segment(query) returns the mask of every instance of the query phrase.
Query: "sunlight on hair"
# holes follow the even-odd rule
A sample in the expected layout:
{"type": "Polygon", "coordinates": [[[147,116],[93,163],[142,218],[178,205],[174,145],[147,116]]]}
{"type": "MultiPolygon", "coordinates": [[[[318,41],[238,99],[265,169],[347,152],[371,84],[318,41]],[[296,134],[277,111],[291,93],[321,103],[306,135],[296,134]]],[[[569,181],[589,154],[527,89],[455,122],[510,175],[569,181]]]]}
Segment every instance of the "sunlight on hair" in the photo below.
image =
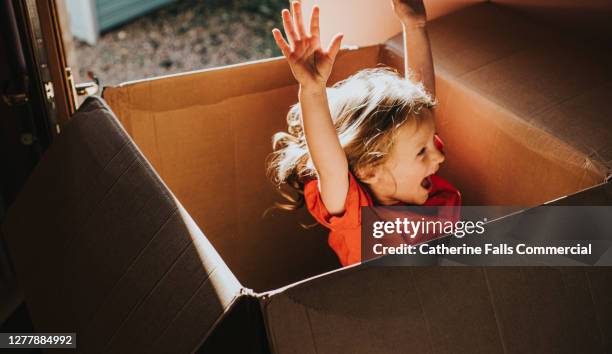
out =
{"type": "MultiPolygon", "coordinates": [[[[340,142],[347,156],[350,170],[356,172],[381,164],[392,147],[394,134],[405,122],[418,118],[422,109],[432,109],[435,103],[432,97],[427,93],[422,84],[404,78],[394,69],[385,66],[360,71],[346,79],[339,82],[327,90],[330,111],[340,142]]],[[[301,190],[308,179],[317,177],[316,172],[309,154],[302,126],[299,101],[291,107],[287,116],[288,132],[278,132],[273,137],[273,152],[267,159],[267,175],[288,203],[276,205],[282,209],[296,210],[305,204],[301,190]],[[279,189],[284,183],[297,192],[295,196],[279,189]]]]}

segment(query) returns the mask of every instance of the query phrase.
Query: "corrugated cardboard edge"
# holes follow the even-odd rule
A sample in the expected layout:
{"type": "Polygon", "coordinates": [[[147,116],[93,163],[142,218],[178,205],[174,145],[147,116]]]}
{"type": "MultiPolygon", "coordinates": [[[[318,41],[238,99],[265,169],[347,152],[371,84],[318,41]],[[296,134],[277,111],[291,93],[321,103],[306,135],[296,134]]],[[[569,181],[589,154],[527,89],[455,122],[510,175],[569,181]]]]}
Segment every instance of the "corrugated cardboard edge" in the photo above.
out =
{"type": "MultiPolygon", "coordinates": [[[[193,352],[197,352],[197,348],[201,348],[203,345],[211,336],[215,331],[227,318],[243,298],[250,298],[257,299],[260,297],[251,289],[247,288],[240,284],[241,288],[239,290],[233,297],[229,304],[208,330],[198,345],[194,348],[193,352]]],[[[151,170],[172,195],[178,204],[180,205],[179,201],[174,196],[157,171],[153,168],[145,157],[145,161],[149,164],[151,170]]],[[[108,111],[113,112],[107,103],[104,99],[97,99],[108,111]]],[[[142,156],[145,156],[135,143],[135,147],[142,156]]],[[[121,125],[117,126],[129,135],[126,129],[121,125]]],[[[123,95],[125,92],[119,91],[119,95],[123,95]]],[[[219,254],[219,258],[223,259],[219,254]]]]}
{"type": "Polygon", "coordinates": [[[270,353],[268,336],[265,330],[266,326],[263,322],[263,315],[259,300],[261,296],[249,289],[244,288],[232,304],[222,315],[198,345],[197,353],[212,353],[245,352],[256,354],[266,354],[270,353]]]}
{"type": "MultiPolygon", "coordinates": [[[[192,245],[199,251],[206,249],[207,254],[212,257],[211,264],[215,265],[200,284],[200,286],[194,290],[190,297],[186,300],[181,308],[169,318],[167,324],[161,333],[165,333],[168,331],[176,331],[176,326],[185,321],[190,321],[190,318],[184,318],[187,314],[183,311],[187,309],[194,303],[191,301],[197,301],[198,297],[197,295],[206,294],[202,289],[202,285],[213,280],[213,274],[216,270],[220,270],[216,276],[218,281],[220,275],[224,281],[221,289],[216,289],[225,291],[224,297],[227,301],[223,307],[220,315],[210,319],[212,323],[217,323],[231,307],[244,293],[244,288],[235,277],[231,271],[217,252],[212,246],[209,247],[201,245],[192,245]]],[[[203,236],[202,243],[208,243],[208,241],[187,213],[173,194],[167,187],[163,181],[149,163],[137,146],[132,144],[131,149],[135,158],[144,166],[145,171],[152,179],[151,183],[159,187],[165,188],[164,194],[168,200],[173,199],[175,206],[174,213],[183,213],[186,219],[185,222],[196,232],[196,236],[203,236]]],[[[115,120],[112,116],[112,112],[103,100],[96,98],[88,98],[84,105],[87,110],[85,114],[90,114],[90,112],[97,110],[108,111],[104,114],[111,117],[86,117],[92,122],[96,122],[96,119],[103,119],[110,118],[105,122],[106,126],[113,128],[113,132],[118,132],[126,142],[125,146],[129,140],[129,138],[122,126],[115,120]],[[93,109],[89,109],[90,105],[93,109]]],[[[21,209],[12,209],[9,212],[14,216],[19,217],[16,221],[12,223],[12,226],[17,226],[23,222],[27,222],[27,216],[16,212],[23,211],[24,205],[22,201],[19,205],[15,204],[17,208],[21,205],[21,209]]],[[[16,241],[15,246],[22,250],[27,251],[27,246],[21,240],[18,246],[16,241]]],[[[123,325],[125,321],[131,314],[131,310],[127,317],[123,318],[123,322],[117,327],[111,327],[115,332],[123,325]]],[[[124,272],[120,277],[115,279],[115,285],[121,280],[126,273],[124,272]]],[[[148,296],[146,293],[136,304],[136,308],[140,306],[141,300],[148,296]]],[[[7,222],[2,225],[3,230],[11,226],[7,222]]],[[[98,309],[104,304],[106,299],[96,305],[98,309]]],[[[62,145],[64,149],[68,146],[73,146],[66,144],[71,141],[69,140],[62,145]]],[[[79,136],[78,130],[72,134],[72,137],[79,136]]],[[[166,338],[160,336],[157,340],[163,342],[166,338]]],[[[49,163],[44,166],[40,167],[40,164],[37,168],[49,167],[49,163]]],[[[30,285],[36,279],[32,279],[28,281],[30,285]]],[[[165,273],[157,280],[164,279],[165,273]]],[[[188,349],[182,348],[185,350],[194,350],[198,347],[188,349]]],[[[55,152],[54,157],[57,159],[59,155],[55,152]]],[[[105,344],[107,345],[112,342],[112,338],[105,344]]],[[[201,337],[197,335],[195,340],[199,340],[201,337]]],[[[79,122],[69,122],[69,124],[76,124],[79,122]]],[[[22,273],[21,278],[27,275],[22,273]]],[[[209,332],[215,327],[211,326],[209,332]]],[[[123,147],[118,150],[123,152],[123,147]]],[[[180,257],[175,258],[175,263],[180,257]]],[[[53,319],[48,319],[49,321],[53,322],[53,319]]],[[[91,125],[84,125],[91,128],[91,125]]],[[[58,152],[65,152],[65,149],[58,152]]],[[[105,296],[109,297],[110,292],[105,296]]],[[[26,302],[28,297],[26,292],[26,302]]],[[[159,348],[164,348],[162,344],[159,348]]],[[[130,269],[129,265],[126,271],[130,269]]],[[[75,129],[79,128],[78,124],[75,129]]],[[[114,182],[111,187],[115,185],[114,182]]],[[[28,200],[26,195],[26,200],[28,200]]],[[[41,304],[39,300],[39,305],[41,304]]]]}
{"type": "MultiPolygon", "coordinates": [[[[206,333],[199,344],[194,348],[193,353],[205,342],[214,331],[220,323],[224,320],[240,299],[246,296],[253,296],[253,291],[245,287],[236,279],[240,287],[237,293],[233,295],[232,299],[228,305],[206,333]]],[[[170,193],[178,205],[181,205],[177,198],[173,194],[171,189],[166,185],[164,181],[155,169],[150,163],[137,144],[133,144],[135,148],[144,158],[145,163],[149,165],[150,169],[158,179],[159,181],[170,193]]],[[[110,112],[115,113],[115,117],[117,117],[117,113],[112,110],[105,99],[95,98],[89,98],[98,100],[102,104],[104,108],[110,112]]],[[[123,130],[126,135],[130,136],[128,129],[124,127],[123,123],[116,126],[120,129],[123,130]]],[[[232,273],[228,266],[223,263],[228,269],[230,273],[232,273]]],[[[224,262],[222,257],[219,254],[219,258],[224,262]]],[[[182,210],[186,213],[188,211],[182,210]]],[[[121,91],[119,94],[123,94],[121,91]]]]}
{"type": "MultiPolygon", "coordinates": [[[[152,86],[167,85],[169,78],[176,89],[180,89],[181,80],[196,80],[202,83],[201,91],[197,92],[189,91],[189,96],[183,95],[178,105],[182,107],[187,107],[195,104],[200,105],[218,103],[226,97],[238,97],[297,84],[284,57],[273,57],[275,58],[264,59],[223,66],[190,71],[181,73],[125,82],[115,86],[105,86],[102,95],[120,118],[121,122],[125,124],[123,115],[130,109],[143,109],[135,105],[129,94],[131,88],[144,85],[152,86]],[[254,70],[265,79],[257,80],[241,80],[240,78],[252,76],[254,70]],[[126,109],[117,109],[121,104],[125,104],[126,109]],[[227,83],[228,77],[235,81],[230,84],[227,83]]],[[[364,51],[373,51],[377,54],[382,50],[383,44],[362,47],[352,46],[344,46],[338,54],[336,61],[341,63],[344,57],[350,57],[364,51]]],[[[328,84],[330,86],[348,73],[352,72],[350,68],[338,67],[333,71],[328,84]]],[[[148,102],[147,110],[158,111],[175,109],[167,105],[161,106],[154,102],[148,102]]]]}
{"type": "MultiPolygon", "coordinates": [[[[609,335],[610,323],[609,316],[611,308],[606,302],[605,279],[609,279],[609,272],[602,268],[584,268],[576,269],[572,267],[555,268],[551,267],[543,267],[534,270],[538,275],[540,271],[546,273],[551,271],[559,276],[564,284],[568,275],[575,274],[587,282],[589,288],[583,289],[589,295],[585,298],[590,299],[587,308],[575,307],[564,310],[569,310],[568,316],[573,316],[584,311],[592,313],[596,320],[589,329],[585,327],[580,330],[584,331],[594,330],[595,336],[599,338],[590,344],[605,350],[610,348],[610,340],[609,335]],[[599,291],[594,290],[597,287],[599,291]]],[[[301,308],[305,314],[305,319],[295,319],[296,321],[309,322],[299,324],[299,328],[303,331],[298,335],[305,340],[300,352],[318,352],[315,335],[308,314],[309,308],[323,314],[325,309],[316,309],[309,305],[303,304],[288,294],[283,291],[275,291],[261,298],[261,305],[271,350],[274,353],[285,353],[279,348],[277,331],[285,328],[283,324],[271,318],[270,307],[275,305],[277,300],[289,301],[292,307],[301,308]],[[310,337],[311,345],[304,344],[309,342],[310,337]]],[[[512,344],[506,343],[509,339],[511,329],[503,328],[509,324],[500,318],[509,316],[496,302],[499,298],[500,289],[494,289],[491,278],[495,272],[504,272],[510,269],[506,267],[497,267],[493,269],[480,267],[474,277],[481,277],[486,287],[486,295],[496,327],[493,331],[497,334],[497,340],[492,340],[489,344],[500,349],[505,352],[513,348],[512,344]]],[[[433,349],[437,340],[434,333],[428,325],[424,329],[428,337],[423,339],[429,342],[429,347],[433,349]]],[[[526,275],[523,268],[512,267],[524,278],[526,275]]],[[[426,317],[428,316],[421,303],[421,313],[426,317]]],[[[422,269],[413,269],[409,273],[414,274],[422,269]]],[[[540,334],[533,334],[534,338],[540,338],[540,334]]],[[[460,351],[468,349],[464,347],[457,347],[460,351]]],[[[560,344],[552,343],[553,347],[560,344]]],[[[328,286],[334,286],[331,281],[328,286]]],[[[466,288],[466,293],[469,293],[469,288],[466,288]]],[[[587,338],[580,337],[583,341],[587,338]]]]}

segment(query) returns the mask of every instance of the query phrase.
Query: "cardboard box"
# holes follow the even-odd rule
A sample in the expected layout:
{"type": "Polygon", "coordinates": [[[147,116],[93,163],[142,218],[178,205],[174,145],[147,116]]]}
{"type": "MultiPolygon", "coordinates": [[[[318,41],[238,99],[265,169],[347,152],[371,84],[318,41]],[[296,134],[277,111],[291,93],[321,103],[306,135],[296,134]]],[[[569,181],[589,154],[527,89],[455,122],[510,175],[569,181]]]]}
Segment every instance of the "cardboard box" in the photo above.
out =
{"type": "MultiPolygon", "coordinates": [[[[326,243],[326,231],[319,227],[305,230],[298,223],[312,221],[306,213],[263,212],[279,198],[265,178],[264,158],[270,151],[271,133],[284,129],[286,111],[296,101],[297,87],[283,59],[268,60],[126,84],[105,90],[104,97],[113,111],[100,100],[89,98],[40,162],[2,227],[37,332],[77,332],[78,352],[145,352],[149,353],[216,352],[273,353],[522,352],[612,352],[612,273],[609,268],[378,267],[370,262],[342,269],[326,243]]],[[[462,190],[465,202],[472,205],[536,205],[577,192],[556,203],[612,205],[612,184],[604,183],[612,153],[606,107],[598,102],[610,81],[608,52],[571,41],[553,30],[493,4],[482,4],[439,18],[429,25],[436,65],[438,100],[438,128],[449,149],[443,174],[462,190]],[[575,111],[584,112],[579,126],[567,126],[575,111]]],[[[339,56],[332,82],[379,63],[401,68],[397,39],[386,44],[345,50],[339,56]]]]}

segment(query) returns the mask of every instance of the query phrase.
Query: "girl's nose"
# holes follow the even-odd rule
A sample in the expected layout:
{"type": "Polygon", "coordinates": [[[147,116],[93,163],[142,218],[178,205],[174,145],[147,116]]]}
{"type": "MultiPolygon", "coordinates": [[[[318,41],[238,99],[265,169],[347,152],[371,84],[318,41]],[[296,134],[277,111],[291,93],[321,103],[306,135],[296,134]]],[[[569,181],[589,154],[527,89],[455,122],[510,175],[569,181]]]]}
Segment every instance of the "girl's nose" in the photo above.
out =
{"type": "Polygon", "coordinates": [[[444,154],[437,149],[433,149],[435,150],[433,159],[434,163],[439,164],[443,163],[445,159],[445,158],[444,154]]]}

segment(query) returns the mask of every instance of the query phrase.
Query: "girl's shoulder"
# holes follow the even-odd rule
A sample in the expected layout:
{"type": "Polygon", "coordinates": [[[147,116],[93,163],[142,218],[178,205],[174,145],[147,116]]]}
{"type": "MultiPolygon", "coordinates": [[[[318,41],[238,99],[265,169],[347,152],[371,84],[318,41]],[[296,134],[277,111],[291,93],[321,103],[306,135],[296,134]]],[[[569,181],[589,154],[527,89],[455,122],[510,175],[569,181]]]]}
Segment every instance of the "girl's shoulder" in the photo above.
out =
{"type": "Polygon", "coordinates": [[[304,183],[304,197],[307,208],[316,220],[324,226],[331,229],[359,227],[361,222],[360,215],[360,208],[363,206],[372,206],[373,204],[370,196],[353,174],[349,172],[347,178],[349,178],[349,187],[345,202],[344,213],[341,215],[330,215],[321,198],[318,181],[316,178],[310,179],[304,183]]]}
{"type": "MultiPolygon", "coordinates": [[[[362,186],[360,181],[349,170],[347,178],[349,179],[349,189],[347,193],[347,202],[353,200],[348,196],[356,195],[360,197],[359,199],[362,205],[358,206],[370,206],[374,205],[371,197],[366,189],[362,186]]],[[[318,178],[314,177],[308,177],[304,182],[304,195],[306,199],[308,195],[315,197],[320,197],[320,193],[319,189],[318,178]]]]}

